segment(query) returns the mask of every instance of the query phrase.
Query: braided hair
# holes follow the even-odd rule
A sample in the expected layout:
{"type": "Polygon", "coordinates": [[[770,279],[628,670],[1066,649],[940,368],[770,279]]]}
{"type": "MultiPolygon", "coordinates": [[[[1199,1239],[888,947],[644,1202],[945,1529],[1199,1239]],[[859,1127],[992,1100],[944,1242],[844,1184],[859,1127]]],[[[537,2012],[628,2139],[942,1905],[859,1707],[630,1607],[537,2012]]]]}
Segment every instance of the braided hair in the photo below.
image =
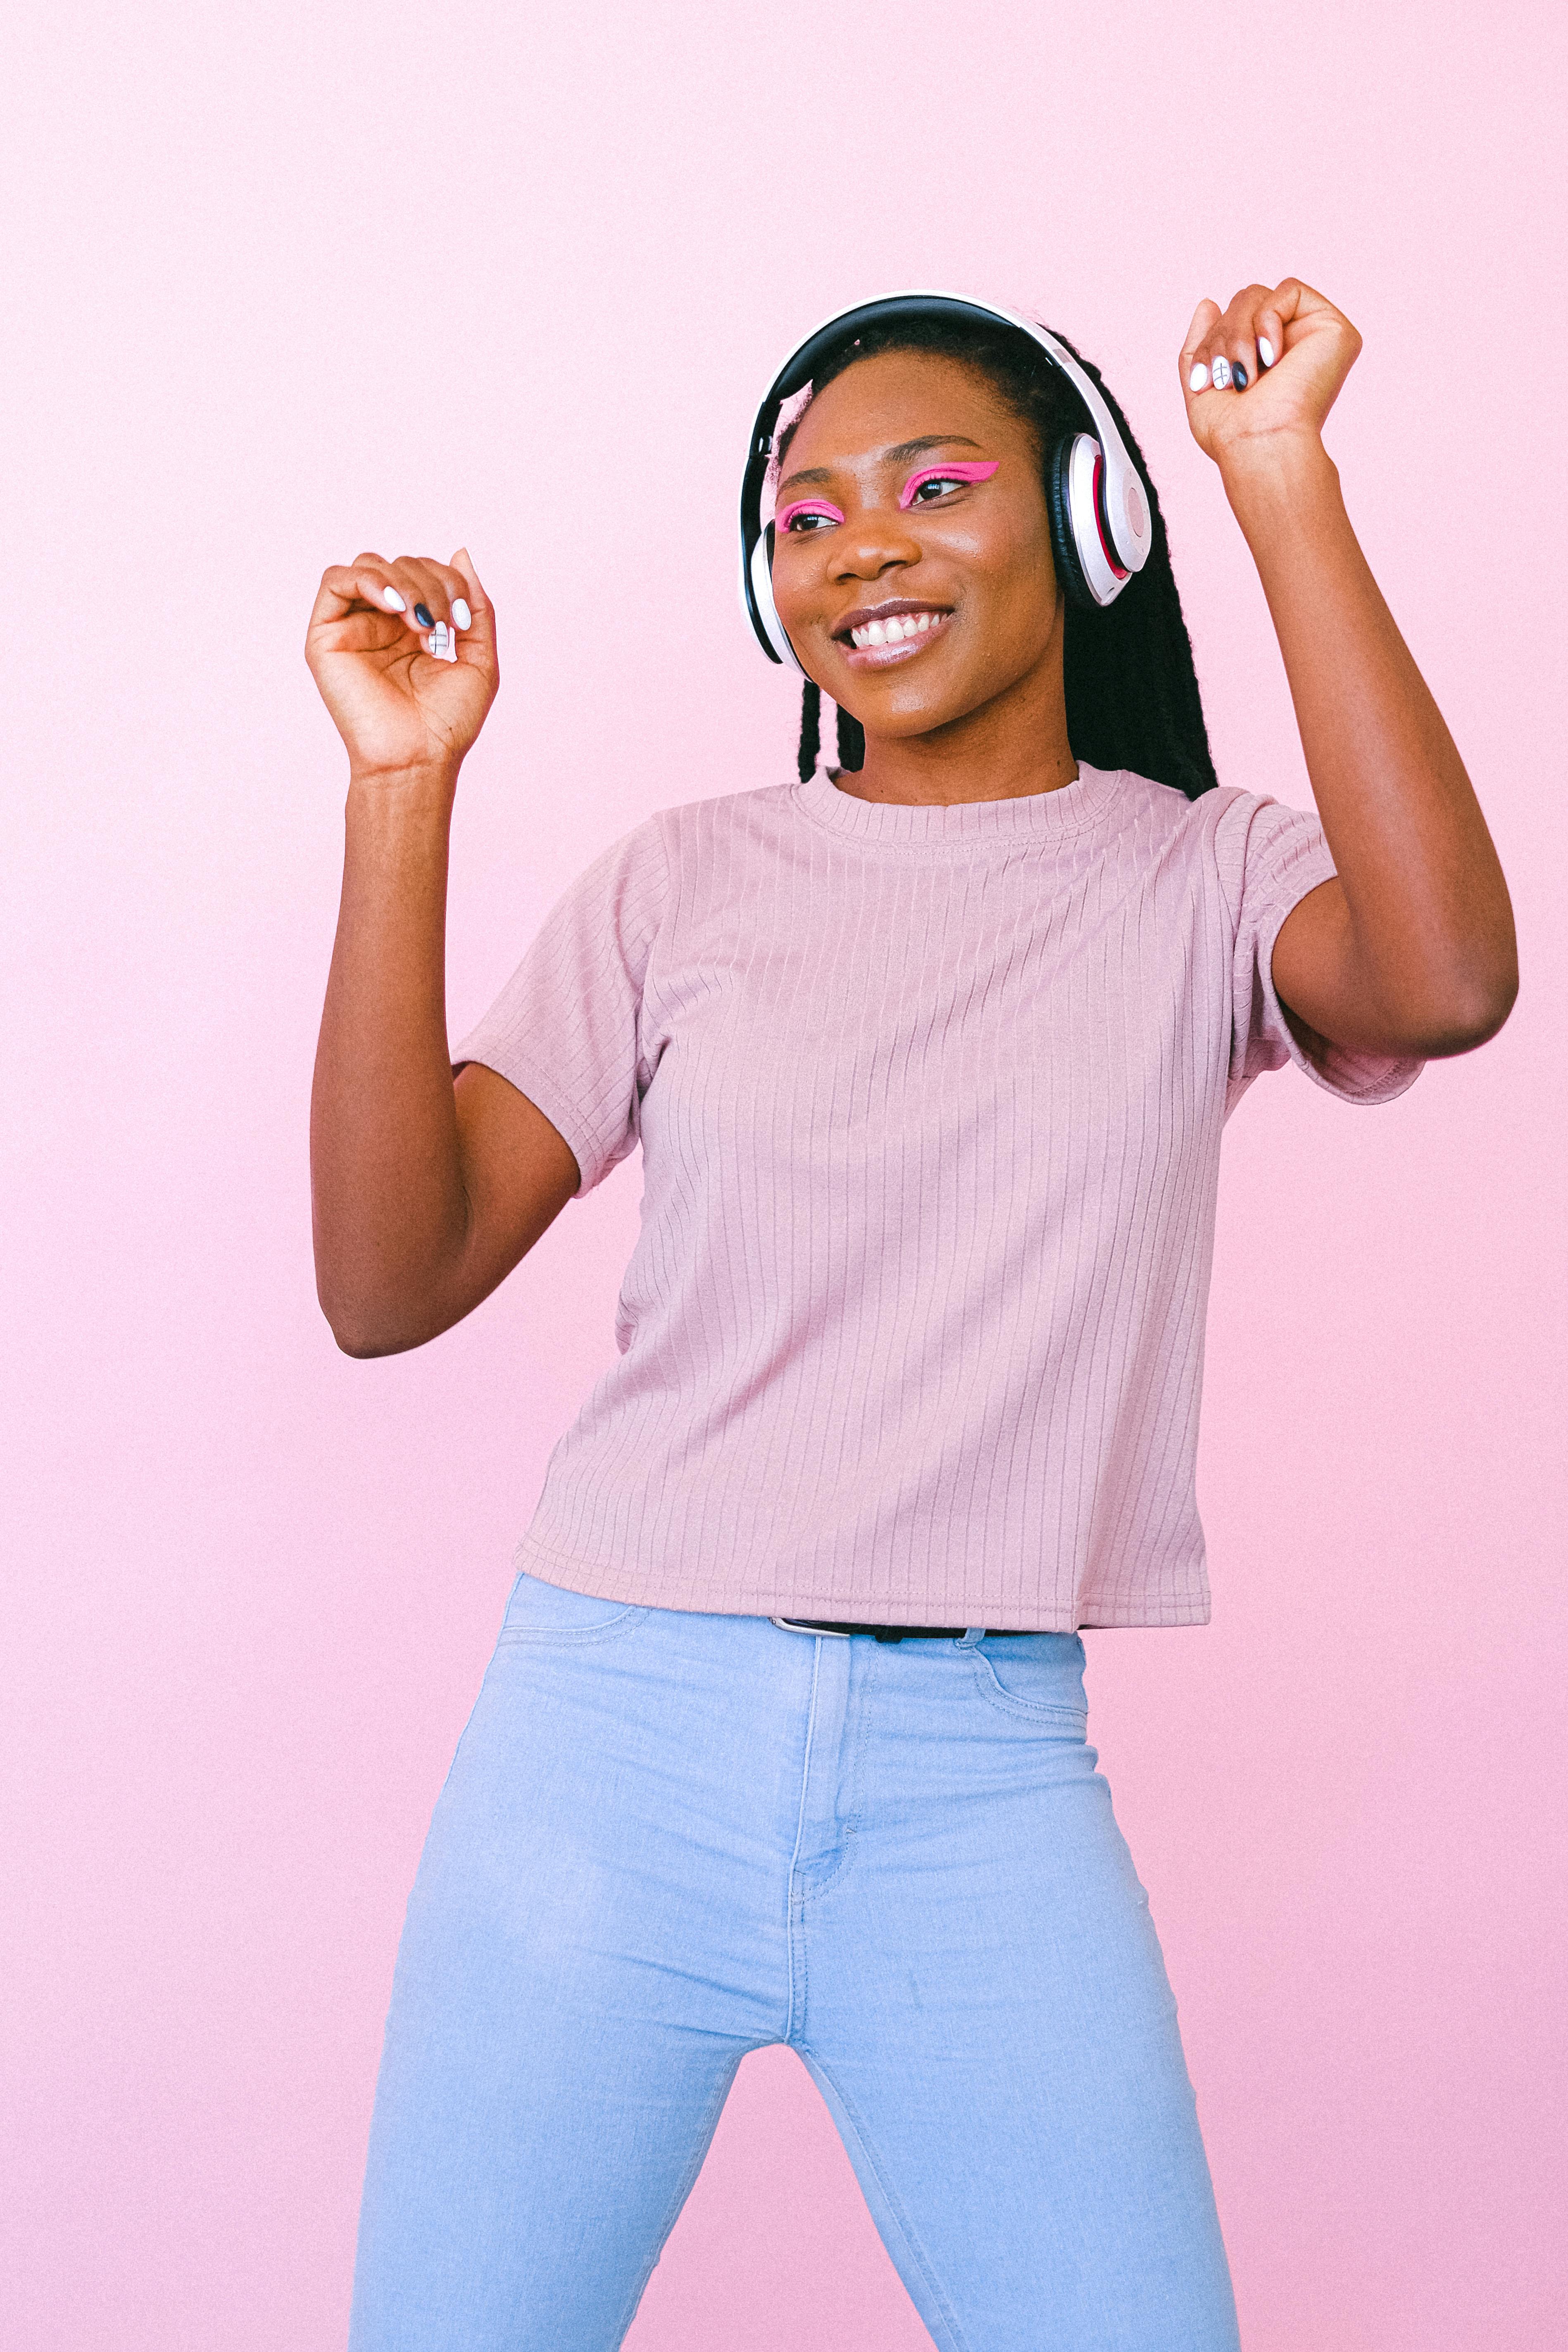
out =
{"type": "MultiPolygon", "coordinates": [[[[1216,784],[1192,650],[1172,566],[1163,517],[1140,447],[1098,369],[1058,335],[1096,384],[1110,409],[1147,494],[1152,524],[1150,557],[1110,607],[1068,606],[1065,625],[1064,679],[1068,736],[1075,754],[1095,767],[1129,771],[1176,788],[1193,800],[1216,784]]],[[[952,320],[892,320],[872,326],[829,354],[814,377],[811,399],[856,362],[888,352],[915,351],[958,361],[981,373],[1008,407],[1034,430],[1043,471],[1063,435],[1092,426],[1070,382],[1028,338],[999,322],[994,330],[952,320]]],[[[798,765],[803,782],[814,773],[820,747],[820,692],[806,681],[798,765]]],[[[864,761],[864,732],[858,721],[840,709],[837,725],[838,763],[843,770],[858,771],[864,761]]],[[[780,466],[805,412],[803,406],[779,438],[780,466]]]]}

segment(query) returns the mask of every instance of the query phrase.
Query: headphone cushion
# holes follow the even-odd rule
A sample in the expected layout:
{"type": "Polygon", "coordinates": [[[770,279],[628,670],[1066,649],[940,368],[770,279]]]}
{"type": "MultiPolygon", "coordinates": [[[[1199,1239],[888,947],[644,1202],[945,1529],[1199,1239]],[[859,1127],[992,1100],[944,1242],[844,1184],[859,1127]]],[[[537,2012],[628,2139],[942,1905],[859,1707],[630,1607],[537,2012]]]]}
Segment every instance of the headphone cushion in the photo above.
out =
{"type": "Polygon", "coordinates": [[[1046,485],[1054,557],[1058,581],[1069,604],[1089,608],[1098,607],[1079,554],[1069,506],[1068,470],[1073,446],[1080,428],[1074,427],[1057,442],[1046,471],[1046,485]]]}

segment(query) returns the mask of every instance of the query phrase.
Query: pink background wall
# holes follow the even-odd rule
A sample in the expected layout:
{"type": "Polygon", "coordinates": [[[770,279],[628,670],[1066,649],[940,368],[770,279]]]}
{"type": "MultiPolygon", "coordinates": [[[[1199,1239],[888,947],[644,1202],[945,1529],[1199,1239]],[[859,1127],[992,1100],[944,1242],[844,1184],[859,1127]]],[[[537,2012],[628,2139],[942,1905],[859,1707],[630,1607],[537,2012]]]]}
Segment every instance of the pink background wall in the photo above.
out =
{"type": "MultiPolygon", "coordinates": [[[[661,803],[787,775],[795,705],[750,646],[733,604],[731,508],[751,407],[784,349],[832,308],[894,285],[952,284],[1038,307],[1104,362],[1163,485],[1223,776],[1299,801],[1308,792],[1260,595],[1211,471],[1186,439],[1173,360],[1196,297],[1298,268],[1347,307],[1367,341],[1331,437],[1372,560],[1469,758],[1517,892],[1526,989],[1504,1037],[1379,1115],[1345,1112],[1290,1076],[1258,1087],[1227,1144],[1202,1467],[1217,1608],[1207,1633],[1091,1637],[1096,1728],[1180,1995],[1250,2352],[1513,2352],[1562,2340],[1563,1475],[1563,764],[1561,564],[1528,565],[1563,518],[1562,12],[1542,5],[1319,5],[659,8],[70,6],[9,33],[6,701],[8,1368],[3,1703],[5,2340],[27,2352],[324,2352],[342,2340],[362,2153],[396,1933],[427,1814],[479,1678],[548,1449],[605,1355],[638,1181],[624,1170],[466,1327],[414,1358],[362,1365],[337,1356],[311,1294],[305,1156],[309,1068],[337,893],[342,762],[299,656],[316,574],[358,549],[473,551],[500,608],[507,683],[462,792],[453,884],[452,1019],[466,1023],[589,855],[661,803]]],[[[779,2053],[751,2062],[630,2339],[637,2352],[902,2352],[923,2342],[805,2075],[779,2053]]]]}

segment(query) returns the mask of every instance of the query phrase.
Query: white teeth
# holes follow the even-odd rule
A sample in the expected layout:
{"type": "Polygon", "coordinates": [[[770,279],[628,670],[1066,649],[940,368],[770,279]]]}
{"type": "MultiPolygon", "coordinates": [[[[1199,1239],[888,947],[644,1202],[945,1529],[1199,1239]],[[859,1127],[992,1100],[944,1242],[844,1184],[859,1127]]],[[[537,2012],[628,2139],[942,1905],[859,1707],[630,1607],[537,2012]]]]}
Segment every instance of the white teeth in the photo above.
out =
{"type": "Polygon", "coordinates": [[[851,640],[856,648],[862,649],[885,644],[895,645],[929,632],[942,615],[925,612],[915,615],[895,615],[866,624],[851,631],[851,640]]]}

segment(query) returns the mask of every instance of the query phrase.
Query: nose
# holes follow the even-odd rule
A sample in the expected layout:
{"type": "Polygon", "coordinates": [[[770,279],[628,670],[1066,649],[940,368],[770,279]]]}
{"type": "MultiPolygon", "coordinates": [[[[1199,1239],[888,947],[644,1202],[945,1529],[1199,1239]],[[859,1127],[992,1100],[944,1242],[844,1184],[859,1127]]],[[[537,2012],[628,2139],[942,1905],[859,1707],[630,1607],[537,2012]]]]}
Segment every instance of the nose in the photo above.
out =
{"type": "Polygon", "coordinates": [[[917,562],[921,552],[919,542],[909,530],[898,510],[865,509],[847,521],[835,536],[833,572],[836,578],[875,579],[890,569],[917,562]]]}

